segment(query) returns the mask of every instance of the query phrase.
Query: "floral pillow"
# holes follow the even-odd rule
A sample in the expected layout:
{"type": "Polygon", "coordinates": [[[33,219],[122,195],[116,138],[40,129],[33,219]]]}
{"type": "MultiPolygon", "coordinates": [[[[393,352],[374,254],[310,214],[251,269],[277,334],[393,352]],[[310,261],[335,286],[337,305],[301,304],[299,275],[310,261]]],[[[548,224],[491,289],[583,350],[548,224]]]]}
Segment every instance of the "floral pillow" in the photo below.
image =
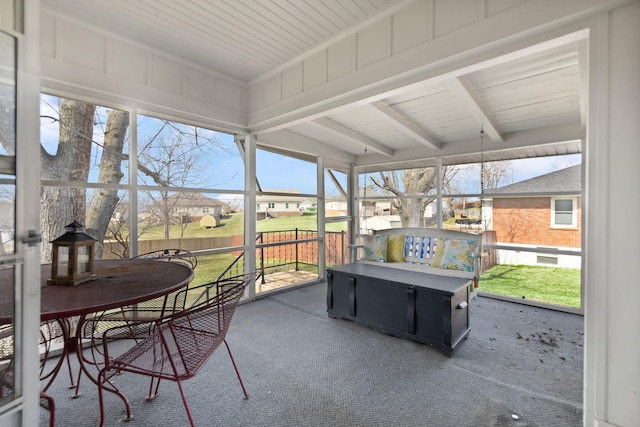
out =
{"type": "Polygon", "coordinates": [[[394,235],[388,237],[387,260],[389,262],[404,262],[404,251],[405,235],[394,235]]]}
{"type": "Polygon", "coordinates": [[[473,255],[477,250],[475,240],[453,239],[444,239],[444,250],[439,267],[446,269],[452,269],[470,272],[473,271],[473,263],[474,265],[473,255]]]}
{"type": "Polygon", "coordinates": [[[364,259],[370,261],[387,262],[388,236],[379,236],[374,235],[370,236],[364,236],[363,241],[364,259]]]}

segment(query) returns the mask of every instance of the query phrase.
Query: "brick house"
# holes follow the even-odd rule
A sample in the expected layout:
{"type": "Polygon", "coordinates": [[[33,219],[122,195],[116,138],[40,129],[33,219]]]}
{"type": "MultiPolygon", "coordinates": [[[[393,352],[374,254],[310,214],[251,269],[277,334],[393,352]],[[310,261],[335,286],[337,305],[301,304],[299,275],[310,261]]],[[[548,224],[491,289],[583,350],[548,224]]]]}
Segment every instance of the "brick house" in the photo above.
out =
{"type": "MultiPolygon", "coordinates": [[[[523,246],[527,248],[565,251],[580,250],[582,245],[581,236],[582,225],[581,196],[581,165],[577,165],[496,189],[486,191],[486,196],[492,198],[489,214],[492,228],[495,232],[498,244],[523,246]]],[[[504,251],[499,252],[500,263],[535,264],[549,264],[575,267],[579,267],[580,258],[572,255],[524,251],[504,251]]]]}

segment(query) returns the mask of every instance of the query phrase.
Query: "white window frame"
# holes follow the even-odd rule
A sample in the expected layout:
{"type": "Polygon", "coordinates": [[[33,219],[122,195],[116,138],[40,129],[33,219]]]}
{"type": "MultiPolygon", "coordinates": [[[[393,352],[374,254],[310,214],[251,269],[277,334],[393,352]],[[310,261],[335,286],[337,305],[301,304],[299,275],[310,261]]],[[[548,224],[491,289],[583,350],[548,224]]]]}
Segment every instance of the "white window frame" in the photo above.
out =
{"type": "Polygon", "coordinates": [[[550,200],[550,213],[551,211],[550,220],[550,224],[551,228],[562,229],[573,229],[578,227],[577,220],[577,197],[552,197],[550,200]],[[572,215],[571,224],[556,224],[555,220],[556,216],[556,211],[555,207],[558,200],[572,200],[572,215]]]}

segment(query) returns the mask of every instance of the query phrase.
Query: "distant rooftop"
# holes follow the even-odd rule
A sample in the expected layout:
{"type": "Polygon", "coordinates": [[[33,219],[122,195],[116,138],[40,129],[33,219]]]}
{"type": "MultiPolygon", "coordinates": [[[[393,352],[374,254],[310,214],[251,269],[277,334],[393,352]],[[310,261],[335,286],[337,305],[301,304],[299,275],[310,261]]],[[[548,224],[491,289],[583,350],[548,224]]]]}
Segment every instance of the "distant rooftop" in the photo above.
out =
{"type": "Polygon", "coordinates": [[[494,194],[496,195],[510,193],[565,193],[570,192],[577,193],[581,193],[581,173],[582,165],[581,164],[558,170],[550,173],[508,185],[495,189],[485,190],[485,194],[494,194]]]}

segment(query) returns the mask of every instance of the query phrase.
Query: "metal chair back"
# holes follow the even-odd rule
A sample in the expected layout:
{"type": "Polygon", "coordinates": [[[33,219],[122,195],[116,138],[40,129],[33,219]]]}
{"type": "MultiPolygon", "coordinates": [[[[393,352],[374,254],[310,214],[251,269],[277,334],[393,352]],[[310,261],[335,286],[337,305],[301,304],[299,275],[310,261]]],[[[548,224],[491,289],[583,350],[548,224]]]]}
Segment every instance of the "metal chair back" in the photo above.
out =
{"type": "Polygon", "coordinates": [[[150,392],[149,399],[156,396],[160,380],[164,379],[176,382],[191,425],[195,425],[181,382],[195,376],[219,345],[224,342],[232,362],[245,397],[248,397],[246,390],[226,340],[226,335],[235,310],[248,285],[255,280],[255,273],[239,278],[210,283],[181,291],[185,293],[184,299],[188,302],[188,308],[174,310],[171,315],[151,320],[134,321],[106,330],[103,335],[104,365],[98,376],[101,417],[101,426],[104,421],[104,411],[103,390],[107,390],[121,397],[125,405],[127,417],[131,416],[129,403],[126,398],[110,380],[114,375],[126,372],[147,376],[157,381],[154,393],[150,392]],[[130,349],[114,357],[110,355],[109,344],[114,336],[120,339],[129,332],[143,330],[150,332],[143,340],[137,335],[138,340],[130,349]]]}
{"type": "Polygon", "coordinates": [[[191,252],[187,250],[181,249],[163,249],[141,254],[131,259],[155,259],[165,261],[169,261],[182,262],[187,264],[193,269],[195,269],[197,265],[197,256],[191,252]]]}

